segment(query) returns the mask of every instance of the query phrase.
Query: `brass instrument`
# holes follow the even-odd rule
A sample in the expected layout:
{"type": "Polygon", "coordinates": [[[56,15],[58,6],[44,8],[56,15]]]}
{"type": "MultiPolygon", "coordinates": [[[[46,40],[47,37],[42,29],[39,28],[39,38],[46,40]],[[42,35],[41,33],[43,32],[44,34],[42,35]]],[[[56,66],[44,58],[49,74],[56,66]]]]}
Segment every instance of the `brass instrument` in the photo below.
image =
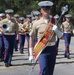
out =
{"type": "Polygon", "coordinates": [[[27,31],[29,31],[29,27],[22,27],[27,31]]]}
{"type": "Polygon", "coordinates": [[[2,30],[5,32],[9,32],[11,29],[10,25],[6,22],[2,23],[2,30]]]}
{"type": "Polygon", "coordinates": [[[20,26],[19,29],[20,32],[26,32],[30,29],[28,27],[24,26],[20,26]]]}

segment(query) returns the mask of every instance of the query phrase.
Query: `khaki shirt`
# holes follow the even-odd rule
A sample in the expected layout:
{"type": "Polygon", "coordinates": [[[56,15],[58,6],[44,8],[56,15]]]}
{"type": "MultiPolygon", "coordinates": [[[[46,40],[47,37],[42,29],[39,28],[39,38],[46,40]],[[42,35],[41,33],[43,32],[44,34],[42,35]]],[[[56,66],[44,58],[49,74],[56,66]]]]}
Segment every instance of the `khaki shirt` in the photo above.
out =
{"type": "Polygon", "coordinates": [[[27,22],[24,23],[26,27],[28,34],[31,30],[33,25],[33,23],[31,23],[27,21],[27,22]]]}
{"type": "Polygon", "coordinates": [[[8,32],[4,32],[4,34],[7,33],[15,33],[18,29],[18,25],[15,21],[14,19],[9,20],[6,18],[7,19],[3,19],[0,23],[0,27],[2,28],[3,27],[3,23],[6,23],[9,28],[8,32]]]}
{"type": "MultiPolygon", "coordinates": [[[[0,23],[0,27],[1,29],[1,25],[0,23]]],[[[1,34],[2,34],[1,30],[0,33],[1,34]]],[[[1,24],[1,20],[0,22],[1,24]]]]}
{"type": "Polygon", "coordinates": [[[39,20],[35,20],[31,22],[33,23],[33,24],[37,21],[39,20]]]}
{"type": "MultiPolygon", "coordinates": [[[[41,19],[40,19],[34,23],[32,29],[30,33],[30,37],[31,36],[35,37],[37,35],[38,40],[40,40],[47,26],[47,25],[42,17],[41,19]]],[[[55,35],[55,34],[54,34],[50,42],[55,42],[55,38],[56,40],[55,35]]]]}
{"type": "Polygon", "coordinates": [[[62,23],[61,28],[64,33],[72,33],[70,32],[74,29],[74,25],[73,27],[72,23],[69,22],[69,23],[66,21],[62,23]]]}
{"type": "Polygon", "coordinates": [[[26,26],[25,26],[24,22],[23,24],[19,23],[18,22],[19,28],[19,34],[25,34],[25,30],[24,32],[26,26]]]}

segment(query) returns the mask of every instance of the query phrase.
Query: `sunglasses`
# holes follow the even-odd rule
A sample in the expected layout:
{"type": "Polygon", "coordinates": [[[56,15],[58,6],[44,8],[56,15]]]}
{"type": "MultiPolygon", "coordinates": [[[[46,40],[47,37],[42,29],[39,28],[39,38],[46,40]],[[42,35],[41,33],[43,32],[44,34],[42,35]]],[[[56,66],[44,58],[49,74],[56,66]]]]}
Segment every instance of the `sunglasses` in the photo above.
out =
{"type": "Polygon", "coordinates": [[[52,8],[49,6],[42,6],[41,8],[44,10],[50,10],[52,8]]]}

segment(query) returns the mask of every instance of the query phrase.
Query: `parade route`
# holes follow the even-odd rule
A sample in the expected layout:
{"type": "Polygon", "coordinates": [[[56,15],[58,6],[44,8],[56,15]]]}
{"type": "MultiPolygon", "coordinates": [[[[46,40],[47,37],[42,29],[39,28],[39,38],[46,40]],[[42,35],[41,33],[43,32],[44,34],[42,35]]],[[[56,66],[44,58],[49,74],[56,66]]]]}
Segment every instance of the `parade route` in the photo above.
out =
{"type": "MultiPolygon", "coordinates": [[[[14,53],[12,61],[13,66],[9,67],[5,67],[5,66],[4,62],[0,62],[0,75],[28,75],[28,74],[30,71],[32,67],[32,65],[28,59],[28,55],[27,46],[25,46],[24,50],[24,54],[20,54],[20,52],[18,51],[15,52],[14,50],[14,53]]],[[[71,55],[70,56],[71,59],[64,58],[64,51],[65,49],[64,44],[64,40],[60,40],[59,49],[58,54],[56,58],[57,58],[56,61],[55,69],[54,70],[54,74],[52,75],[74,75],[74,49],[73,51],[74,47],[74,38],[73,36],[71,40],[70,51],[71,55]]],[[[39,65],[37,64],[34,68],[34,69],[31,75],[39,75],[39,65]]]]}

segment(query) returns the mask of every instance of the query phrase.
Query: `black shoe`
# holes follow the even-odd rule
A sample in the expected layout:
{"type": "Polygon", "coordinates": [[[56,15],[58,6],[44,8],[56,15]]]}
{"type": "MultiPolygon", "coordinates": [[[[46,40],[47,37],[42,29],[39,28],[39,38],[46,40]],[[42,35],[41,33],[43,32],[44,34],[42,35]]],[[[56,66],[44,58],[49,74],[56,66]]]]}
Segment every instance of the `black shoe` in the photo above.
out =
{"type": "Polygon", "coordinates": [[[68,59],[70,59],[70,56],[67,56],[68,59]]]}
{"type": "Polygon", "coordinates": [[[24,52],[19,52],[22,54],[24,54],[24,52]]]}
{"type": "Polygon", "coordinates": [[[70,54],[69,53],[65,53],[64,57],[70,59],[70,54]]]}
{"type": "Polygon", "coordinates": [[[11,63],[9,66],[13,66],[11,63]]]}
{"type": "Polygon", "coordinates": [[[0,58],[0,62],[4,61],[4,59],[2,58],[0,58]]]}
{"type": "Polygon", "coordinates": [[[14,51],[19,51],[17,49],[14,51]]]}
{"type": "Polygon", "coordinates": [[[65,53],[64,57],[66,58],[67,56],[65,53]]]}
{"type": "Polygon", "coordinates": [[[5,66],[7,67],[11,66],[9,64],[5,63],[5,66]]]}

